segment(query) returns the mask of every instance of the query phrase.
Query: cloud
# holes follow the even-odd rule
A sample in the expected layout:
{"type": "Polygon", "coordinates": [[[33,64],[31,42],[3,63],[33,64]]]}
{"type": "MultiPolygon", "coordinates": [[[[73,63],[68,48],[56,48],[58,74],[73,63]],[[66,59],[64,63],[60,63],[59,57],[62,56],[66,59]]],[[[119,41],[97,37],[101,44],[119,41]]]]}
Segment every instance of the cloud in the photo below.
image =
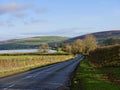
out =
{"type": "Polygon", "coordinates": [[[28,9],[34,6],[30,4],[20,4],[13,2],[11,3],[10,3],[3,5],[0,6],[0,12],[1,16],[3,14],[9,14],[13,13],[24,10],[28,9]]]}
{"type": "Polygon", "coordinates": [[[16,13],[12,15],[17,18],[24,18],[30,15],[26,13],[16,13]]]}
{"type": "Polygon", "coordinates": [[[25,20],[23,21],[24,25],[34,24],[39,23],[43,23],[48,21],[37,18],[31,17],[33,18],[28,19],[30,20],[25,20]]]}
{"type": "Polygon", "coordinates": [[[42,20],[35,16],[41,13],[47,12],[45,11],[48,9],[44,8],[37,7],[33,4],[27,3],[20,3],[12,2],[10,3],[4,4],[0,4],[0,15],[7,17],[5,18],[4,18],[0,17],[1,18],[2,18],[3,21],[1,22],[0,20],[0,26],[13,26],[17,25],[14,23],[17,22],[21,24],[27,25],[28,24],[35,23],[44,22],[44,20],[42,20]],[[12,18],[10,21],[9,18],[12,18]],[[7,19],[9,20],[6,20],[7,19]]]}
{"type": "Polygon", "coordinates": [[[87,33],[93,32],[91,31],[95,29],[96,28],[90,27],[80,27],[82,28],[78,27],[74,27],[72,28],[66,28],[58,30],[57,30],[50,32],[44,32],[44,31],[33,33],[23,33],[23,35],[30,35],[28,36],[32,35],[37,36],[35,35],[40,36],[62,36],[73,37],[86,34],[87,33]]]}
{"type": "Polygon", "coordinates": [[[0,26],[3,26],[5,24],[2,22],[0,22],[0,26]]]}
{"type": "Polygon", "coordinates": [[[12,18],[10,18],[6,20],[1,20],[0,23],[0,27],[11,27],[15,26],[14,21],[14,19],[12,18]]]}
{"type": "Polygon", "coordinates": [[[8,40],[13,39],[17,39],[21,37],[17,35],[7,34],[0,34],[0,41],[8,40]]]}
{"type": "Polygon", "coordinates": [[[37,8],[36,10],[35,8],[35,13],[38,14],[46,12],[48,10],[45,8],[37,8]]]}
{"type": "Polygon", "coordinates": [[[33,23],[45,22],[45,20],[38,19],[32,18],[31,18],[30,22],[33,23]]]}

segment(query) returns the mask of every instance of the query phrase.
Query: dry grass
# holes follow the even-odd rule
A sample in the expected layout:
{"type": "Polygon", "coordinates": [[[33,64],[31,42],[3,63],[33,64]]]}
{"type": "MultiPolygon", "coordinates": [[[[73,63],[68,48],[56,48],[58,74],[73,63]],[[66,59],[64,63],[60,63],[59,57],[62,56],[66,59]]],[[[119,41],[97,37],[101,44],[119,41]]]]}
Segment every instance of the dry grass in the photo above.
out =
{"type": "Polygon", "coordinates": [[[69,58],[73,58],[73,56],[69,55],[52,55],[54,56],[49,55],[51,56],[47,55],[48,56],[42,55],[44,56],[35,55],[29,56],[31,55],[25,55],[21,56],[0,56],[0,77],[1,75],[4,76],[4,73],[9,72],[11,74],[15,73],[16,71],[18,74],[19,70],[20,72],[26,70],[28,70],[28,68],[34,68],[43,66],[59,62],[65,61],[71,59],[69,58]]]}

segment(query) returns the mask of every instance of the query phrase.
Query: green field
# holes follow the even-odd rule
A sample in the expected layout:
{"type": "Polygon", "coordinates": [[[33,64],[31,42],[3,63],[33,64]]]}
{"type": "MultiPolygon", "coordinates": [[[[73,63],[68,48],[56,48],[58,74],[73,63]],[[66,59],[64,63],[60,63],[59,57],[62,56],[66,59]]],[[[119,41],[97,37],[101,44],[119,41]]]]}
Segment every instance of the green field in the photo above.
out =
{"type": "Polygon", "coordinates": [[[73,81],[73,90],[120,90],[120,82],[115,82],[115,81],[113,82],[110,77],[109,79],[108,76],[112,75],[119,80],[120,80],[120,67],[108,67],[100,68],[96,68],[92,66],[88,63],[88,60],[83,60],[80,64],[76,72],[76,73],[75,77],[73,81]]]}
{"type": "Polygon", "coordinates": [[[42,36],[40,37],[34,37],[21,39],[11,40],[0,42],[0,48],[1,50],[14,49],[27,49],[31,48],[29,49],[33,48],[37,48],[41,45],[39,44],[47,43],[52,47],[54,47],[56,43],[58,44],[62,42],[63,41],[69,39],[66,37],[52,36],[42,36]]]}
{"type": "Polygon", "coordinates": [[[60,62],[66,61],[74,57],[71,55],[22,55],[20,56],[0,56],[0,77],[11,75],[17,73],[18,73],[29,70],[39,67],[48,65],[60,62]]]}
{"type": "Polygon", "coordinates": [[[27,38],[15,41],[16,42],[11,42],[17,44],[30,45],[38,45],[42,43],[49,43],[62,41],[68,39],[67,37],[51,36],[45,36],[41,37],[37,37],[27,38]]]}

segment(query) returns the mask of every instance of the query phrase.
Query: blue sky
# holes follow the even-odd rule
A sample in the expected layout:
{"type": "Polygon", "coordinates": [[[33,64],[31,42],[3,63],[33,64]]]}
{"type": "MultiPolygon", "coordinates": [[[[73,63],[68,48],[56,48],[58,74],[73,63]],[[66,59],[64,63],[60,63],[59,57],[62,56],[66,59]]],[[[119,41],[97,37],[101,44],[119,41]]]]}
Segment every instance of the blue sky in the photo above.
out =
{"type": "Polygon", "coordinates": [[[0,40],[10,39],[15,38],[21,38],[35,36],[44,36],[48,35],[53,36],[51,35],[57,36],[55,35],[61,36],[65,36],[72,37],[88,33],[101,31],[114,30],[120,30],[120,0],[0,0],[0,40]]]}

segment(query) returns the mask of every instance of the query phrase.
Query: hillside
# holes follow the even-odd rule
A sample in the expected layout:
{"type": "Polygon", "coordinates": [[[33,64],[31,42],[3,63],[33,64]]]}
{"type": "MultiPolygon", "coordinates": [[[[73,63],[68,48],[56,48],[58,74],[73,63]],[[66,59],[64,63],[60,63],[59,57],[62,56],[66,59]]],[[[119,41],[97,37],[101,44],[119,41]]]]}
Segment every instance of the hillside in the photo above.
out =
{"type": "Polygon", "coordinates": [[[45,43],[49,43],[51,46],[58,42],[61,42],[68,39],[68,37],[64,37],[54,36],[42,36],[38,37],[34,37],[21,39],[16,39],[12,40],[2,41],[0,43],[0,50],[11,49],[25,49],[34,48],[38,48],[40,44],[45,43]]]}
{"type": "MultiPolygon", "coordinates": [[[[16,49],[27,49],[32,48],[30,49],[34,48],[34,49],[39,47],[40,44],[44,43],[48,43],[51,47],[55,47],[56,43],[57,43],[58,46],[61,42],[64,43],[62,42],[66,43],[70,43],[78,39],[82,39],[86,36],[84,35],[81,36],[79,36],[72,38],[69,39],[68,37],[50,36],[47,36],[35,37],[20,39],[15,39],[11,40],[3,41],[0,42],[0,50],[16,49]]],[[[101,44],[102,44],[103,41],[109,39],[109,38],[113,38],[113,37],[117,38],[119,37],[120,39],[120,30],[116,30],[112,31],[106,31],[102,32],[90,33],[96,37],[100,45],[101,44]]]]}
{"type": "MultiPolygon", "coordinates": [[[[120,39],[120,30],[115,30],[113,31],[106,31],[102,32],[90,33],[90,34],[95,36],[100,44],[105,40],[111,38],[118,38],[119,37],[120,39]]],[[[74,41],[78,39],[82,39],[86,36],[84,35],[80,36],[78,36],[73,38],[69,38],[71,39],[65,41],[65,43],[69,43],[74,41]]],[[[87,35],[87,34],[86,33],[86,35],[87,35]]]]}

